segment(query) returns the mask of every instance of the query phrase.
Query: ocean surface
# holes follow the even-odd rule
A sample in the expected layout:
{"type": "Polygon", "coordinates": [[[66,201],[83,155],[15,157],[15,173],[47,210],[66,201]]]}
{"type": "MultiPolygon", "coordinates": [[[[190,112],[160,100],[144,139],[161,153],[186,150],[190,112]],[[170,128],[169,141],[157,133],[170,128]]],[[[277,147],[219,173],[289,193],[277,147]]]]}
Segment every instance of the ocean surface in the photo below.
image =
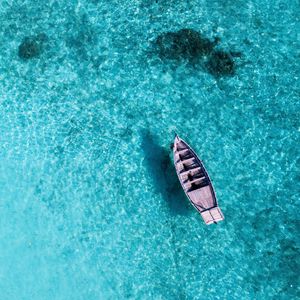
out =
{"type": "Polygon", "coordinates": [[[295,0],[227,0],[155,0],[91,0],[65,1],[0,0],[0,300],[35,300],[196,299],[299,299],[299,161],[299,106],[299,2],[295,0]],[[172,162],[170,146],[175,132],[186,139],[202,159],[212,179],[225,221],[207,227],[189,203],[180,187],[172,162]]]}

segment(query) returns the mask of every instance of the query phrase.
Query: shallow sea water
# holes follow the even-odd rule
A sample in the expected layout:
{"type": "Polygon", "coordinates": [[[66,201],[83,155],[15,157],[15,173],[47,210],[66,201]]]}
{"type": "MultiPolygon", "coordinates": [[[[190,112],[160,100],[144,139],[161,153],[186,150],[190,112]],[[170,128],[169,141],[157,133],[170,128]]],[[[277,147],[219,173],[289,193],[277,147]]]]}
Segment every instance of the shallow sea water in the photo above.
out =
{"type": "Polygon", "coordinates": [[[38,1],[0,0],[0,299],[200,299],[294,299],[298,298],[299,244],[296,233],[299,228],[299,83],[299,37],[297,33],[299,1],[239,1],[188,1],[168,0],[122,1],[118,0],[38,1]],[[183,194],[171,161],[170,145],[175,131],[187,140],[203,160],[214,184],[219,202],[226,219],[217,225],[206,226],[183,194]],[[153,46],[158,37],[168,32],[177,32],[184,28],[193,29],[209,40],[220,39],[216,49],[241,53],[235,58],[236,70],[234,74],[220,76],[186,58],[164,60],[153,46]]]}

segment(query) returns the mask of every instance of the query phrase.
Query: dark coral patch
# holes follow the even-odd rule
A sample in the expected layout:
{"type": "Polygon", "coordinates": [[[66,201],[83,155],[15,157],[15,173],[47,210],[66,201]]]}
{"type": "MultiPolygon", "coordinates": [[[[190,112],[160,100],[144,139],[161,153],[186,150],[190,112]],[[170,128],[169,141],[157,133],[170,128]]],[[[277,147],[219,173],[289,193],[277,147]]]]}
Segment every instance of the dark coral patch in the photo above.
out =
{"type": "Polygon", "coordinates": [[[22,59],[27,60],[33,58],[39,57],[42,52],[43,48],[43,44],[47,38],[45,34],[39,34],[35,36],[25,37],[22,42],[19,46],[18,51],[18,56],[22,59]]]}
{"type": "Polygon", "coordinates": [[[167,32],[160,35],[155,39],[156,54],[162,59],[171,59],[176,61],[176,63],[181,63],[183,59],[193,64],[193,67],[200,67],[205,72],[209,73],[215,77],[218,78],[226,76],[234,76],[236,73],[236,66],[235,57],[242,57],[242,52],[226,51],[220,50],[216,46],[220,40],[219,38],[215,38],[213,41],[203,36],[198,32],[192,29],[182,29],[175,32],[167,32]]]}
{"type": "Polygon", "coordinates": [[[162,34],[158,36],[155,43],[158,49],[159,54],[161,58],[174,59],[191,59],[200,58],[201,56],[209,54],[212,51],[218,40],[212,41],[204,37],[198,32],[192,29],[183,29],[176,32],[167,32],[162,34]]]}
{"type": "Polygon", "coordinates": [[[216,77],[227,76],[232,76],[235,74],[236,68],[234,60],[233,61],[233,56],[229,53],[218,50],[212,52],[206,65],[207,69],[207,71],[216,77]]]}

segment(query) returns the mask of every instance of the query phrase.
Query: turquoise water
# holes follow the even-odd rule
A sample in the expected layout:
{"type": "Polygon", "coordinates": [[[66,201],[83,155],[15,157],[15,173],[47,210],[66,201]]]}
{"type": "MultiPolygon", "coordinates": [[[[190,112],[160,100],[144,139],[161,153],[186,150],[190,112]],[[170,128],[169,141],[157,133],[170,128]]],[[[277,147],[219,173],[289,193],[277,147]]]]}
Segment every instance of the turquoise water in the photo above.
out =
{"type": "Polygon", "coordinates": [[[0,296],[1,300],[30,299],[292,299],[298,298],[299,246],[296,233],[299,226],[299,169],[299,64],[298,1],[238,1],[115,0],[41,1],[0,0],[0,9],[0,296]],[[203,160],[214,184],[219,202],[226,219],[217,225],[206,226],[184,196],[172,165],[170,149],[175,130],[189,142],[203,160]]]}

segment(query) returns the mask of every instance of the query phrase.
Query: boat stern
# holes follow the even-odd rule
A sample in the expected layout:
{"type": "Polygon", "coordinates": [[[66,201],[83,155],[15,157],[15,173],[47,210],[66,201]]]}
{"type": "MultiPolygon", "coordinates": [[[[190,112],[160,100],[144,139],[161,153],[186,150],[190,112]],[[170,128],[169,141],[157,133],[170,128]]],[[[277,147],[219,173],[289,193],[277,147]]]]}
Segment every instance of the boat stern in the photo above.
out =
{"type": "Polygon", "coordinates": [[[212,208],[208,210],[201,212],[201,215],[203,219],[206,224],[207,225],[208,225],[219,222],[223,220],[224,220],[224,216],[220,208],[218,206],[213,208],[212,208]]]}

